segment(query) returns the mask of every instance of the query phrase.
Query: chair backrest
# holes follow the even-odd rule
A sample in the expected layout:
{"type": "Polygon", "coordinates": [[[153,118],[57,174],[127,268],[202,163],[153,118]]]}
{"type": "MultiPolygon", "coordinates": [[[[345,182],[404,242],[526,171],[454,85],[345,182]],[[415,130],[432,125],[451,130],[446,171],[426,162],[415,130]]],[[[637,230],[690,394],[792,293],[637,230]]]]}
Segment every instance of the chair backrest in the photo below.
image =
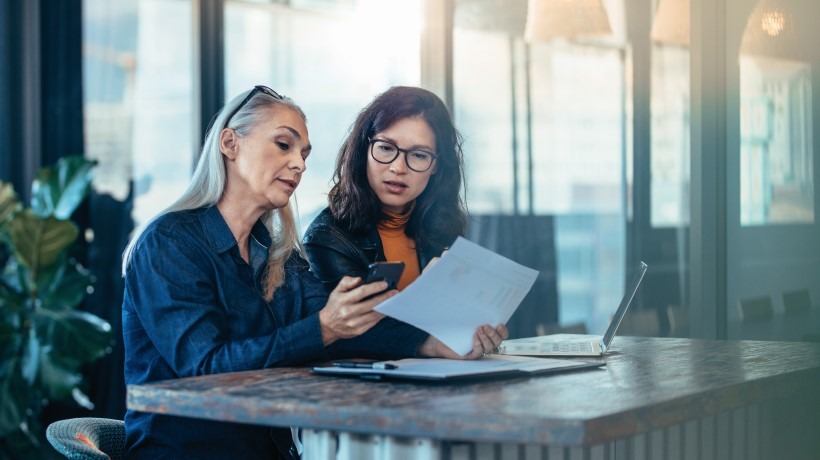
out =
{"type": "Polygon", "coordinates": [[[669,337],[689,337],[689,308],[686,306],[677,306],[669,305],[667,308],[667,318],[669,325],[669,337]]]}
{"type": "Polygon", "coordinates": [[[467,239],[525,266],[539,271],[538,276],[534,284],[506,325],[511,338],[538,336],[537,324],[558,323],[557,261],[556,257],[554,219],[549,215],[509,215],[495,214],[481,215],[475,214],[470,217],[466,235],[467,239]]]}
{"type": "Polygon", "coordinates": [[[660,320],[657,309],[630,309],[625,315],[622,320],[618,329],[618,335],[623,336],[636,336],[655,337],[660,336],[660,320]]]}
{"type": "Polygon", "coordinates": [[[811,303],[810,294],[808,289],[797,290],[783,293],[783,301],[785,314],[791,315],[792,314],[803,314],[808,313],[811,309],[811,303]]]}
{"type": "Polygon", "coordinates": [[[739,308],[741,320],[743,322],[749,322],[769,320],[773,317],[773,304],[770,296],[753,297],[739,300],[739,308]]]}
{"type": "Polygon", "coordinates": [[[82,417],[56,421],[47,426],[46,437],[54,448],[68,459],[77,460],[119,460],[125,458],[125,432],[124,421],[104,418],[82,417]]]}

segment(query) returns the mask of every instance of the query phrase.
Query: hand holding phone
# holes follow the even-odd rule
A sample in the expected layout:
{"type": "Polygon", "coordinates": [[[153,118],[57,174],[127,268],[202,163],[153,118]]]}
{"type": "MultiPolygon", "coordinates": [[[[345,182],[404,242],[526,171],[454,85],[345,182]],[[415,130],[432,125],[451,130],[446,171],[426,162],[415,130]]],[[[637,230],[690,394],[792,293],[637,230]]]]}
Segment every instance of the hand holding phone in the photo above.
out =
{"type": "Polygon", "coordinates": [[[376,262],[369,265],[368,270],[368,274],[363,284],[379,281],[386,281],[388,285],[387,290],[396,289],[402,274],[405,266],[404,262],[398,261],[400,262],[376,262]]]}

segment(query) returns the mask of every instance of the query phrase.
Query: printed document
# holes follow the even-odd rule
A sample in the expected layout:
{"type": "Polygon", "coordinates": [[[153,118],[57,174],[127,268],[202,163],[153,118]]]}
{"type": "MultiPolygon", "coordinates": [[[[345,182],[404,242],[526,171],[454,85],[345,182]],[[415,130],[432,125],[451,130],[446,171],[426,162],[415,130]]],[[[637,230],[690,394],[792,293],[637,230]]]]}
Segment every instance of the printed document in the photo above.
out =
{"type": "Polygon", "coordinates": [[[381,313],[413,325],[432,335],[459,354],[469,353],[473,347],[473,335],[478,326],[485,324],[493,326],[507,322],[531,288],[539,272],[519,264],[463,238],[459,237],[450,249],[432,266],[426,270],[400,293],[374,308],[381,313]]]}

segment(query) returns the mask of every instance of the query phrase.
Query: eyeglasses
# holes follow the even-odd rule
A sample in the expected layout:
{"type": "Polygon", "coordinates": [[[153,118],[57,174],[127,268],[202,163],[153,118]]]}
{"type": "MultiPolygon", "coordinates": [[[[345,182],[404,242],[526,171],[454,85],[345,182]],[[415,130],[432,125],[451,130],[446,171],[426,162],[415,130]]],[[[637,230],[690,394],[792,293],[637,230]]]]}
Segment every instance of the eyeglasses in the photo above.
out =
{"type": "Polygon", "coordinates": [[[259,92],[263,93],[274,98],[275,99],[280,100],[284,99],[284,97],[272,89],[266,86],[262,85],[256,85],[245,98],[229,115],[226,119],[224,126],[227,127],[231,120],[236,114],[240,110],[259,92]]]}
{"type": "Polygon", "coordinates": [[[404,159],[407,167],[416,172],[424,172],[430,169],[434,161],[437,158],[435,154],[424,150],[409,150],[401,149],[393,143],[382,139],[369,139],[368,140],[371,146],[371,155],[374,160],[385,165],[391,163],[398,157],[399,153],[404,152],[404,159]]]}

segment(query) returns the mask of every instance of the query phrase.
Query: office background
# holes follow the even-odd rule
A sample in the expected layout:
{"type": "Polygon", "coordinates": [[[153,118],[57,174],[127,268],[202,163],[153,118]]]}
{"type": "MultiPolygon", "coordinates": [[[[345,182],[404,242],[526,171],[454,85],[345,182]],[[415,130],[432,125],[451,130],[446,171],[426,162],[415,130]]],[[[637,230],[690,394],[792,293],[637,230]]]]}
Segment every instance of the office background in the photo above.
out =
{"type": "MultiPolygon", "coordinates": [[[[783,293],[806,293],[815,312],[820,298],[820,235],[816,186],[818,149],[814,134],[820,121],[818,83],[820,4],[812,0],[610,0],[601,1],[610,31],[602,36],[569,29],[554,37],[526,37],[527,0],[2,0],[0,12],[0,180],[12,182],[24,201],[35,172],[63,156],[80,154],[98,161],[93,195],[73,217],[84,229],[84,263],[98,278],[84,308],[108,320],[119,335],[121,293],[120,254],[132,229],[156,213],[184,188],[192,170],[205,127],[224,101],[256,84],[265,84],[294,98],[305,109],[314,150],[296,199],[303,229],[324,205],[337,149],[359,109],[389,85],[419,85],[435,91],[448,104],[465,141],[470,238],[541,271],[538,282],[510,324],[513,335],[524,336],[560,330],[602,332],[633,268],[642,259],[651,267],[622,332],[632,335],[801,340],[790,327],[776,327],[786,308],[783,293]],[[766,298],[772,313],[753,328],[744,328],[741,304],[766,298]]],[[[89,369],[93,414],[120,419],[125,410],[121,347],[115,346],[112,353],[89,369]]],[[[57,407],[50,417],[76,413],[79,409],[57,407]]]]}

